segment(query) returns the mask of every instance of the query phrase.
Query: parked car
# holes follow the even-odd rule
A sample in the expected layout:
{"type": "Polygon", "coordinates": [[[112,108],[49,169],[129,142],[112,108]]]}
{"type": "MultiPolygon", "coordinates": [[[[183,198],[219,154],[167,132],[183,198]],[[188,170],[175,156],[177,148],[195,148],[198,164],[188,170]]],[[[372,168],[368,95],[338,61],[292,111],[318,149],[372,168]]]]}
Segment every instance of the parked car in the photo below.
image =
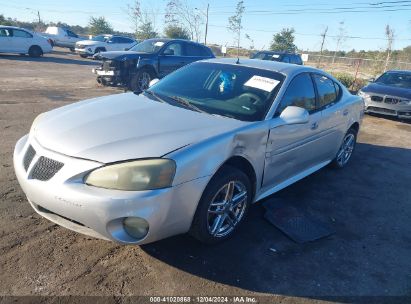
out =
{"type": "Polygon", "coordinates": [[[137,41],[131,38],[122,36],[114,35],[100,35],[96,36],[89,40],[78,41],[75,46],[75,52],[79,54],[81,57],[85,58],[93,55],[100,52],[113,51],[122,51],[126,49],[130,48],[135,45],[137,41]]]}
{"type": "Polygon", "coordinates": [[[53,46],[57,46],[67,48],[74,52],[76,42],[86,39],[86,37],[81,37],[76,34],[70,30],[61,27],[51,26],[52,27],[48,27],[44,33],[41,33],[41,35],[47,38],[51,39],[52,43],[53,46]]]}
{"type": "Polygon", "coordinates": [[[174,235],[189,232],[202,242],[215,243],[231,236],[244,219],[251,203],[259,201],[331,163],[338,168],[344,168],[352,156],[364,109],[362,97],[351,94],[340,82],[327,73],[313,68],[258,60],[212,59],[190,64],[170,74],[139,95],[130,92],[97,98],[65,106],[42,114],[35,119],[29,133],[17,142],[14,153],[14,166],[17,178],[31,205],[40,215],[62,226],[84,234],[125,244],[143,244],[174,235]]]}
{"type": "Polygon", "coordinates": [[[358,93],[359,96],[363,97],[365,104],[365,112],[371,113],[375,113],[410,119],[411,117],[411,71],[392,70],[386,72],[375,80],[371,79],[369,84],[361,89],[358,93]]]}
{"type": "Polygon", "coordinates": [[[32,57],[39,57],[46,53],[52,52],[52,47],[51,43],[47,38],[43,37],[38,34],[28,30],[22,28],[10,26],[0,26],[0,53],[15,53],[23,55],[28,54],[32,57]]]}
{"type": "Polygon", "coordinates": [[[289,53],[285,52],[267,51],[259,51],[258,53],[252,54],[250,58],[253,59],[267,60],[274,61],[289,63],[300,65],[303,65],[303,61],[300,54],[289,53]]]}
{"type": "Polygon", "coordinates": [[[176,39],[149,39],[132,47],[129,51],[117,52],[104,52],[95,56],[103,60],[102,65],[93,71],[97,76],[97,81],[103,85],[118,86],[122,86],[134,91],[140,92],[148,88],[150,81],[155,78],[161,78],[187,64],[200,60],[213,58],[215,57],[209,48],[201,44],[186,40],[176,39]]]}

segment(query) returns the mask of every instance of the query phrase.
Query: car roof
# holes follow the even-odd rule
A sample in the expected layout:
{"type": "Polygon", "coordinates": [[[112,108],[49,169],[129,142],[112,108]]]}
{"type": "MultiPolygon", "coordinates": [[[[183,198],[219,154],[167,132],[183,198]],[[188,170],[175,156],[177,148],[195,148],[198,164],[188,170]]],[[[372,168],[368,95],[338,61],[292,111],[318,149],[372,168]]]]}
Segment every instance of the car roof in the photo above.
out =
{"type": "Polygon", "coordinates": [[[31,31],[29,30],[24,28],[13,26],[6,26],[0,25],[1,28],[15,29],[22,30],[31,31]]]}
{"type": "Polygon", "coordinates": [[[201,46],[205,46],[203,44],[189,40],[183,39],[164,38],[150,38],[152,39],[148,39],[146,40],[153,41],[159,41],[163,42],[176,41],[189,43],[196,44],[201,46]]]}
{"type": "Polygon", "coordinates": [[[324,74],[324,72],[318,69],[306,66],[297,65],[275,61],[271,61],[254,59],[246,59],[240,58],[237,65],[237,58],[214,58],[216,59],[211,59],[204,61],[207,62],[225,64],[250,67],[260,69],[268,70],[281,73],[287,76],[294,75],[292,74],[303,72],[314,72],[318,73],[319,72],[324,74]]]}
{"type": "Polygon", "coordinates": [[[300,54],[290,52],[280,51],[273,51],[263,50],[265,51],[260,51],[256,52],[256,54],[259,53],[271,54],[276,55],[298,55],[300,54]]]}
{"type": "Polygon", "coordinates": [[[384,73],[392,72],[401,73],[402,73],[411,75],[411,71],[409,70],[389,70],[384,73]]]}

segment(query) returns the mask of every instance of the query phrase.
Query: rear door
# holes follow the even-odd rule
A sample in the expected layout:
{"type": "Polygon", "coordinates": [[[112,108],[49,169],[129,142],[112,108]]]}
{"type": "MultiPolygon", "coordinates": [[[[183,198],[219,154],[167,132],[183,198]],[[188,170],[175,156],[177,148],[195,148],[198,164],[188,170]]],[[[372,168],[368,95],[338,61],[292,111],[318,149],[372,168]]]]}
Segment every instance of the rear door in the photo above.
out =
{"type": "Polygon", "coordinates": [[[23,53],[27,53],[29,49],[32,44],[33,39],[33,35],[23,30],[15,29],[12,30],[13,36],[11,42],[11,48],[12,48],[14,52],[23,53]]]}
{"type": "Polygon", "coordinates": [[[309,73],[301,73],[294,78],[290,83],[280,103],[272,120],[273,126],[270,130],[267,145],[265,168],[263,182],[263,189],[267,190],[316,165],[321,162],[320,153],[318,143],[320,136],[320,131],[318,127],[321,116],[321,112],[316,109],[316,95],[313,82],[309,73]],[[299,124],[276,126],[275,121],[281,113],[288,106],[296,106],[304,108],[310,113],[309,118],[309,122],[305,124],[299,124]]]}
{"type": "Polygon", "coordinates": [[[0,52],[11,52],[13,51],[12,46],[12,33],[11,29],[5,28],[1,28],[0,26],[0,52]]]}
{"type": "Polygon", "coordinates": [[[349,116],[349,108],[346,103],[343,102],[342,97],[342,90],[338,84],[331,79],[321,74],[313,73],[312,75],[318,95],[318,106],[322,113],[321,120],[319,124],[319,129],[323,135],[323,141],[324,145],[323,150],[323,159],[327,160],[334,158],[341,143],[343,137],[346,131],[347,120],[349,116]]]}
{"type": "Polygon", "coordinates": [[[159,54],[159,77],[163,77],[167,75],[181,67],[185,65],[187,59],[184,55],[183,43],[176,41],[175,42],[171,42],[167,44],[159,54]]]}

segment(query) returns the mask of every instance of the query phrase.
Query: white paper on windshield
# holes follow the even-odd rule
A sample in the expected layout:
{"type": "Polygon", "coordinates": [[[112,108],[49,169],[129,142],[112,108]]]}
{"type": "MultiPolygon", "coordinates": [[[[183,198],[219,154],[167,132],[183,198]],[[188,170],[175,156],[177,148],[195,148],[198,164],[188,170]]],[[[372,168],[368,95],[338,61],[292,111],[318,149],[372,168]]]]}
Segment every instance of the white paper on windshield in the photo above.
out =
{"type": "Polygon", "coordinates": [[[157,43],[156,41],[154,45],[160,47],[165,43],[161,41],[158,41],[157,43]]]}
{"type": "Polygon", "coordinates": [[[271,58],[279,58],[281,56],[277,54],[275,54],[271,56],[273,57],[271,58]]]}
{"type": "Polygon", "coordinates": [[[272,92],[279,83],[279,81],[272,79],[254,75],[256,76],[251,77],[244,85],[246,86],[255,88],[269,92],[272,92]]]}

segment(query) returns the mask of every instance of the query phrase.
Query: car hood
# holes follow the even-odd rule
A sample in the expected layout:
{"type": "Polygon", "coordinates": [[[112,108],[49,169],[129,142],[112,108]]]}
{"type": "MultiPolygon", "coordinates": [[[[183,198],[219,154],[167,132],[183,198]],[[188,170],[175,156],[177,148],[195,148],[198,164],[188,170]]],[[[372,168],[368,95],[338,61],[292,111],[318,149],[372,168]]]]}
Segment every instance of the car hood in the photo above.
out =
{"type": "Polygon", "coordinates": [[[242,126],[248,123],[233,119],[196,112],[149,99],[143,95],[138,96],[132,93],[124,93],[84,101],[53,110],[42,115],[35,124],[32,130],[34,136],[41,146],[69,156],[93,160],[104,163],[133,159],[163,156],[182,147],[242,126]]]}
{"type": "Polygon", "coordinates": [[[98,55],[99,59],[105,59],[121,61],[126,60],[138,59],[139,57],[144,58],[150,57],[152,54],[143,53],[131,51],[111,51],[107,52],[103,52],[98,55]]]}
{"type": "Polygon", "coordinates": [[[393,96],[402,98],[411,99],[411,89],[395,87],[381,84],[377,83],[370,83],[365,87],[360,90],[362,91],[369,94],[375,93],[376,94],[380,94],[393,96]]]}
{"type": "Polygon", "coordinates": [[[79,40],[81,41],[77,41],[76,44],[90,46],[94,45],[105,44],[105,42],[90,40],[79,40]]]}

